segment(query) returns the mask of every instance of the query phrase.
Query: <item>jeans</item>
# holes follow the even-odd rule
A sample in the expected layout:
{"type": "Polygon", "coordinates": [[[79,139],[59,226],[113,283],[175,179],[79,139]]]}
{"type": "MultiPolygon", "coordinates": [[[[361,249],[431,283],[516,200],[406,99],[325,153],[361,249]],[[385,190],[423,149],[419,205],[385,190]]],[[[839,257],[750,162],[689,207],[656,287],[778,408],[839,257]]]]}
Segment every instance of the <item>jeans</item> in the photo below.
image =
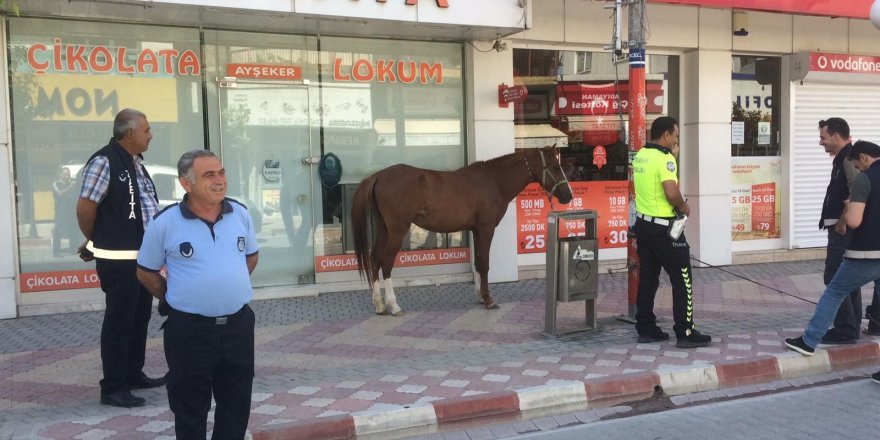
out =
{"type": "Polygon", "coordinates": [[[813,316],[806,328],[803,339],[808,346],[815,348],[832,323],[841,303],[852,291],[857,290],[868,283],[880,278],[880,260],[874,259],[849,259],[845,258],[836,272],[820,298],[813,316]]]}
{"type": "MultiPolygon", "coordinates": [[[[833,324],[833,328],[841,336],[852,339],[859,339],[860,331],[862,308],[861,294],[860,289],[854,289],[849,295],[844,297],[836,313],[833,324]]],[[[848,229],[845,235],[839,235],[833,227],[829,227],[828,234],[827,249],[823,281],[826,286],[828,285],[840,266],[846,249],[853,236],[853,229],[848,229]]]]}

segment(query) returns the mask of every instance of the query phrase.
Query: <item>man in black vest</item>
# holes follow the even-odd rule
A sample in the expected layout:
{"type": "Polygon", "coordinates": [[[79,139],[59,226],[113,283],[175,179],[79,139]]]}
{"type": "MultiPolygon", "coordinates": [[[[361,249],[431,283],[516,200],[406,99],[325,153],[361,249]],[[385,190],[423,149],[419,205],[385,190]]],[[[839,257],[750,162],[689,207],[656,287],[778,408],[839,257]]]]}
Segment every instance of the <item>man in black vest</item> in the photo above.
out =
{"type": "MultiPolygon", "coordinates": [[[[852,231],[853,236],[846,250],[841,264],[820,298],[813,316],[801,337],[785,339],[785,344],[791,349],[804,355],[811,356],[832,322],[836,311],[847,296],[854,290],[859,291],[865,284],[880,278],[880,146],[870,142],[859,141],[852,145],[850,155],[855,165],[863,173],[857,174],[852,184],[843,220],[852,231]]],[[[880,371],[872,376],[873,381],[880,383],[880,371]]]]}
{"type": "Polygon", "coordinates": [[[105,297],[106,308],[101,333],[101,357],[104,378],[100,381],[102,404],[120,407],[135,407],[144,405],[145,399],[132,395],[130,389],[164,386],[165,378],[151,379],[142,372],[145,361],[147,329],[151,313],[152,297],[136,278],[136,259],[147,222],[158,212],[158,200],[153,182],[144,167],[142,154],[147,150],[152,136],[149,123],[142,112],[132,109],[124,109],[116,115],[113,128],[113,137],[108,144],[93,154],[84,168],[80,196],[76,209],[78,224],[87,241],[79,249],[80,257],[85,261],[96,260],[96,269],[105,297]]]}
{"type": "MultiPolygon", "coordinates": [[[[819,229],[827,229],[828,239],[824,275],[824,284],[828,285],[841,263],[845,251],[853,235],[843,220],[845,203],[850,195],[849,186],[858,172],[849,157],[851,148],[850,140],[850,130],[847,122],[843,118],[833,117],[819,122],[820,143],[828,154],[833,156],[831,178],[827,188],[819,224],[819,229]]],[[[861,326],[861,292],[857,289],[844,298],[834,320],[834,325],[821,340],[823,344],[852,344],[858,340],[861,326]]]]}

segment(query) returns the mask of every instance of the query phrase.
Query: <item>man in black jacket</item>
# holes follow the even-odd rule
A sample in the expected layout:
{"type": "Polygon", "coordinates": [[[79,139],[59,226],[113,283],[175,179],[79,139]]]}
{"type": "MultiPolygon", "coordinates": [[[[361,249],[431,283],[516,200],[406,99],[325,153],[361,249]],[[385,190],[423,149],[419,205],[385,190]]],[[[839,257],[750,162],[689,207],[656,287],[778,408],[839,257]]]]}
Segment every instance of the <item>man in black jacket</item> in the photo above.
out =
{"type": "MultiPolygon", "coordinates": [[[[849,157],[852,146],[850,142],[850,129],[845,119],[833,117],[819,122],[820,143],[828,154],[833,156],[831,178],[826,191],[819,223],[819,229],[827,229],[828,239],[824,275],[824,282],[827,286],[842,263],[844,253],[853,235],[843,220],[845,203],[850,194],[850,185],[858,171],[849,157]]],[[[861,323],[861,293],[856,289],[843,299],[834,319],[834,325],[821,340],[823,344],[851,344],[858,341],[861,323]]]]}
{"type": "Polygon", "coordinates": [[[147,223],[159,209],[154,183],[144,167],[142,154],[147,150],[152,136],[149,123],[142,112],[132,109],[124,109],[117,114],[114,121],[113,138],[90,158],[83,171],[82,187],[76,209],[78,224],[87,241],[79,249],[80,257],[85,261],[96,260],[96,269],[105,297],[106,306],[101,333],[101,357],[104,378],[100,381],[102,404],[120,407],[135,407],[144,405],[145,399],[132,395],[130,389],[159,387],[165,384],[165,378],[148,378],[142,370],[145,360],[147,329],[151,314],[152,298],[136,277],[136,260],[147,223]]]}

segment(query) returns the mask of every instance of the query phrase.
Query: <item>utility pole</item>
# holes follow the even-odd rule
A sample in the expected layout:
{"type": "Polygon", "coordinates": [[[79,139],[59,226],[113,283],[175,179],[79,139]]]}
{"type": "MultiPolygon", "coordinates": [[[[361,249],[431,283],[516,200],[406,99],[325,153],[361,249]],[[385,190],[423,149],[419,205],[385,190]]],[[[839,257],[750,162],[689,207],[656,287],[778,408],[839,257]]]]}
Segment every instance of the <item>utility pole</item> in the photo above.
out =
{"type": "MultiPolygon", "coordinates": [[[[629,69],[628,98],[629,123],[628,144],[628,183],[630,232],[635,222],[635,195],[632,164],[635,154],[646,144],[646,125],[645,110],[647,102],[645,76],[645,29],[646,25],[645,14],[645,0],[630,0],[628,10],[629,23],[628,54],[629,69]]],[[[627,256],[628,278],[628,318],[634,320],[636,312],[636,300],[639,282],[639,261],[637,251],[636,235],[628,233],[627,256]]]]}

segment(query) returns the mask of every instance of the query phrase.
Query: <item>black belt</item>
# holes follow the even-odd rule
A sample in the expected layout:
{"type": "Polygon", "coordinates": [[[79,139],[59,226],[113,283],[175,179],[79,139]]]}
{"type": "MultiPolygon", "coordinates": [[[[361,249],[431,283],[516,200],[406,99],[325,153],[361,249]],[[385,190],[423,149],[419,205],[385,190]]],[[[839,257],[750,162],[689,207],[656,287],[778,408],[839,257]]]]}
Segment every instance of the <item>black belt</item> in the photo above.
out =
{"type": "Polygon", "coordinates": [[[655,217],[637,212],[636,217],[644,220],[648,222],[654,223],[663,226],[669,226],[674,218],[675,217],[667,218],[659,217],[655,217]]]}
{"type": "Polygon", "coordinates": [[[198,314],[189,313],[170,308],[170,313],[178,315],[189,320],[207,323],[217,325],[225,325],[230,319],[234,319],[244,313],[248,309],[248,305],[246,303],[243,307],[233,314],[215,317],[211,317],[198,314]]]}

